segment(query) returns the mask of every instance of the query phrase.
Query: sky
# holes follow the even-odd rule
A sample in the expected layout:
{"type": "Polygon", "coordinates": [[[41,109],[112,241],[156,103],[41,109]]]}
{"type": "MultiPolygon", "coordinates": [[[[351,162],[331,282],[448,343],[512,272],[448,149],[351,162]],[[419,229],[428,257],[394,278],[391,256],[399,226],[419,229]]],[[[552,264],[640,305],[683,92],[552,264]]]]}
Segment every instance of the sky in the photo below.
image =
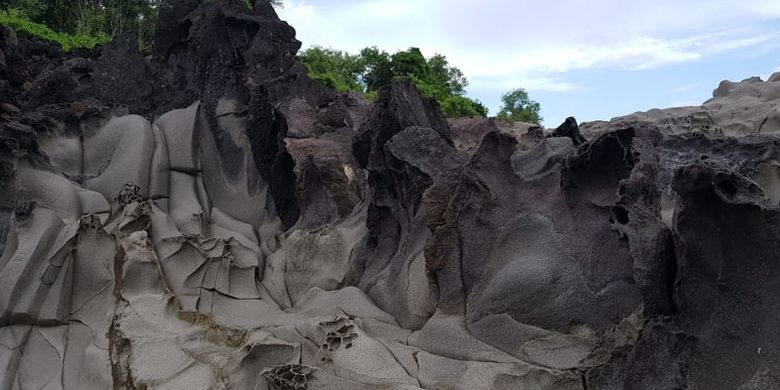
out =
{"type": "Polygon", "coordinates": [[[758,75],[765,80],[775,71],[780,71],[780,0],[519,0],[285,0],[279,15],[295,28],[303,47],[320,46],[356,53],[365,47],[375,46],[390,53],[418,46],[426,57],[438,53],[446,56],[450,63],[462,70],[468,80],[467,96],[481,100],[494,115],[500,109],[502,93],[521,87],[541,104],[545,127],[555,127],[570,115],[580,121],[601,120],[655,108],[701,104],[710,97],[721,80],[737,81],[758,75]]]}

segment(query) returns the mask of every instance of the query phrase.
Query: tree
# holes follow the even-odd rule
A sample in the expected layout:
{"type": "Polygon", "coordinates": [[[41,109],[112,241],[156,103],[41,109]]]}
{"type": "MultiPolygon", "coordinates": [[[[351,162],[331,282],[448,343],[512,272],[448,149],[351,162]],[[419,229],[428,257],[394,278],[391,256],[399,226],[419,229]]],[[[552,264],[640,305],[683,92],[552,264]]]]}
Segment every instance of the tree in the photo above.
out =
{"type": "Polygon", "coordinates": [[[440,99],[438,99],[444,113],[449,117],[487,117],[488,113],[488,109],[479,100],[473,99],[458,95],[450,95],[440,99]]]}
{"type": "Polygon", "coordinates": [[[404,51],[400,51],[391,55],[374,47],[361,50],[361,56],[365,65],[365,71],[363,78],[368,93],[375,93],[381,87],[401,78],[409,79],[424,96],[432,97],[437,100],[446,116],[451,117],[487,117],[487,108],[478,101],[465,97],[465,88],[468,83],[462,72],[457,68],[449,64],[445,56],[437,53],[427,60],[418,48],[412,47],[404,51]]]}
{"type": "Polygon", "coordinates": [[[419,48],[412,47],[407,50],[397,52],[390,56],[390,61],[392,72],[394,78],[407,78],[412,79],[416,78],[418,82],[429,83],[432,81],[430,77],[430,70],[426,59],[419,48]]]}
{"type": "Polygon", "coordinates": [[[530,99],[526,91],[522,88],[518,88],[502,95],[502,101],[503,105],[497,115],[497,118],[511,122],[525,122],[539,124],[543,118],[539,115],[540,107],[539,103],[530,99]]]}
{"type": "Polygon", "coordinates": [[[472,101],[462,96],[466,82],[461,72],[456,68],[449,66],[444,56],[437,55],[427,60],[418,48],[411,48],[391,55],[374,47],[364,48],[357,56],[341,51],[314,46],[299,53],[299,60],[307,67],[310,77],[319,81],[337,92],[360,91],[372,96],[382,87],[396,80],[404,78],[411,80],[422,94],[437,98],[445,109],[451,108],[477,115],[483,111],[467,103],[472,101]],[[462,99],[449,99],[449,104],[444,104],[445,100],[456,95],[462,99]]]}
{"type": "Polygon", "coordinates": [[[360,77],[361,82],[364,84],[366,92],[374,92],[383,86],[388,84],[393,81],[394,73],[392,67],[390,55],[386,52],[380,51],[375,47],[369,47],[361,50],[360,55],[361,63],[363,67],[360,77]]]}
{"type": "Polygon", "coordinates": [[[432,81],[438,85],[442,86],[444,90],[451,94],[460,95],[465,94],[465,87],[468,86],[468,82],[462,72],[456,67],[450,66],[444,55],[436,54],[428,60],[428,66],[430,70],[430,76],[432,81]]]}
{"type": "Polygon", "coordinates": [[[363,91],[363,85],[359,82],[359,78],[363,71],[364,67],[359,56],[355,55],[351,55],[345,52],[315,46],[304,51],[299,54],[299,59],[306,65],[310,77],[321,82],[332,89],[338,92],[359,91],[363,91]]]}
{"type": "MultiPolygon", "coordinates": [[[[90,46],[94,42],[105,43],[113,36],[127,32],[136,32],[139,37],[139,48],[146,51],[150,46],[160,0],[0,0],[0,7],[6,11],[4,15],[10,19],[13,10],[14,19],[7,23],[18,25],[33,23],[52,32],[36,35],[62,43],[67,40],[63,46],[77,47],[90,46]],[[84,46],[79,42],[85,42],[84,46]]],[[[37,27],[23,30],[34,35],[41,29],[37,27]]]]}
{"type": "Polygon", "coordinates": [[[87,47],[92,48],[100,44],[105,44],[111,41],[111,37],[105,34],[101,34],[93,35],[81,33],[75,34],[64,33],[55,31],[43,24],[34,22],[22,10],[11,8],[13,9],[0,9],[0,25],[4,25],[9,26],[18,31],[34,36],[58,43],[66,51],[76,48],[80,48],[87,47]]]}

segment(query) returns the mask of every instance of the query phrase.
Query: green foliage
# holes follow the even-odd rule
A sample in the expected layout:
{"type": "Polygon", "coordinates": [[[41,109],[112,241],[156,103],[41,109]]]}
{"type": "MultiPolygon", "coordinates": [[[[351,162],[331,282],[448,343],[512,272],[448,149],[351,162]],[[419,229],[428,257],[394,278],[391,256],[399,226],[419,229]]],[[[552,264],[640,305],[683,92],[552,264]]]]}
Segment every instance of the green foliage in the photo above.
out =
{"type": "Polygon", "coordinates": [[[9,7],[13,5],[15,9],[22,10],[30,19],[35,20],[40,17],[46,12],[47,8],[46,1],[42,0],[18,0],[10,4],[5,4],[9,1],[0,1],[0,4],[9,7]]]}
{"type": "Polygon", "coordinates": [[[300,60],[306,65],[310,77],[321,82],[337,92],[362,91],[363,87],[358,81],[363,68],[359,56],[349,54],[344,52],[315,46],[304,51],[299,54],[300,60]]]}
{"type": "Polygon", "coordinates": [[[127,32],[133,32],[138,35],[139,47],[142,51],[148,51],[151,47],[155,25],[159,10],[159,0],[101,0],[99,5],[91,8],[96,11],[96,16],[90,19],[94,21],[92,25],[104,32],[112,36],[127,32]]]}
{"type": "Polygon", "coordinates": [[[160,0],[0,0],[0,7],[9,10],[16,10],[25,16],[25,24],[34,23],[52,31],[42,32],[39,27],[31,28],[35,31],[28,33],[63,43],[63,47],[95,46],[95,44],[109,42],[106,38],[128,32],[137,33],[140,50],[146,51],[150,48],[160,0]],[[74,37],[75,41],[68,42],[68,35],[74,37]]]}
{"type": "Polygon", "coordinates": [[[98,33],[93,35],[82,33],[70,34],[57,32],[42,24],[34,22],[22,11],[18,9],[8,9],[4,10],[0,10],[0,24],[9,26],[21,32],[51,41],[59,43],[63,50],[68,51],[74,48],[78,48],[85,47],[92,48],[97,45],[108,43],[111,39],[107,34],[98,33]]]}
{"type": "Polygon", "coordinates": [[[458,95],[451,95],[438,99],[444,113],[449,117],[457,118],[458,117],[487,117],[488,113],[488,109],[479,100],[473,99],[458,95]]]}
{"type": "Polygon", "coordinates": [[[391,65],[390,55],[386,52],[380,51],[375,47],[363,48],[359,54],[363,68],[359,77],[365,86],[366,92],[375,92],[383,86],[392,82],[394,75],[391,65]]]}
{"type": "Polygon", "coordinates": [[[428,66],[430,70],[430,79],[437,85],[441,85],[443,89],[453,94],[457,94],[459,95],[465,93],[465,88],[468,84],[468,82],[461,71],[455,67],[449,66],[448,62],[445,57],[439,54],[436,54],[428,60],[428,66]]]}
{"type": "Polygon", "coordinates": [[[412,47],[405,51],[400,51],[390,56],[390,65],[393,73],[396,78],[417,78],[419,81],[429,83],[433,80],[430,79],[430,70],[426,59],[418,48],[412,47]]]}
{"type": "Polygon", "coordinates": [[[540,107],[539,103],[534,101],[529,98],[527,93],[523,88],[519,88],[503,94],[501,98],[503,105],[498,114],[497,118],[507,121],[514,122],[518,121],[539,124],[543,118],[539,115],[540,107]]]}
{"type": "Polygon", "coordinates": [[[374,100],[379,89],[395,80],[402,79],[409,79],[423,95],[433,97],[438,100],[444,112],[448,117],[476,116],[487,117],[487,108],[479,102],[464,96],[467,81],[460,70],[450,65],[444,56],[437,54],[427,60],[418,48],[411,48],[391,54],[374,47],[364,48],[357,56],[335,50],[314,47],[299,53],[299,58],[308,67],[310,76],[338,92],[353,91],[363,91],[369,100],[374,100]]]}

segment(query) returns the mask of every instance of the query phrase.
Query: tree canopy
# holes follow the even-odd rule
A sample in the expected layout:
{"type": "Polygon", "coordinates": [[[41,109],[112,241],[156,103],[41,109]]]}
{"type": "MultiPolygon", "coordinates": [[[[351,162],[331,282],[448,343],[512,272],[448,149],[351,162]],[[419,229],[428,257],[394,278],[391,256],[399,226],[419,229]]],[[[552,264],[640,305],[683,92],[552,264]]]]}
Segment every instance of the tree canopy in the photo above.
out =
{"type": "Polygon", "coordinates": [[[106,43],[115,35],[127,32],[136,32],[139,38],[139,48],[146,51],[150,47],[160,0],[0,0],[0,5],[3,9],[0,22],[11,26],[32,35],[58,42],[67,50],[74,47],[91,47],[98,43],[106,43]]]}
{"type": "Polygon", "coordinates": [[[445,56],[437,54],[427,59],[419,49],[414,47],[391,54],[373,47],[364,48],[359,54],[354,55],[340,51],[318,47],[312,47],[300,53],[299,57],[309,70],[310,77],[320,81],[339,92],[356,91],[364,92],[371,100],[379,89],[395,80],[403,78],[409,79],[423,95],[436,98],[447,116],[453,117],[470,116],[487,116],[487,108],[478,101],[465,97],[465,88],[468,83],[462,72],[457,68],[449,64],[445,56]]]}
{"type": "Polygon", "coordinates": [[[502,95],[501,99],[503,104],[497,115],[497,118],[512,122],[518,121],[539,124],[543,118],[539,115],[540,107],[539,103],[530,99],[527,92],[523,88],[518,88],[502,95]]]}
{"type": "Polygon", "coordinates": [[[364,71],[365,66],[361,57],[340,51],[318,47],[314,47],[299,53],[299,58],[307,67],[310,77],[319,81],[334,90],[339,92],[356,91],[363,91],[363,86],[360,82],[360,78],[364,71]]]}

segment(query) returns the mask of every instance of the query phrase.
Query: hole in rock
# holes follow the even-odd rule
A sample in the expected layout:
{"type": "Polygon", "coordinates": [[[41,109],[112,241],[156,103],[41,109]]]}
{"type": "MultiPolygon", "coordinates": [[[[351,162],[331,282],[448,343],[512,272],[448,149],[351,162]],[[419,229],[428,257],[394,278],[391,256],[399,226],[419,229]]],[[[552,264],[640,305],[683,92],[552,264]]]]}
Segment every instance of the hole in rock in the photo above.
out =
{"type": "Polygon", "coordinates": [[[730,198],[734,197],[737,193],[738,190],[735,184],[729,181],[722,181],[717,184],[718,189],[720,189],[722,193],[730,198]]]}
{"type": "Polygon", "coordinates": [[[623,225],[628,224],[629,220],[628,212],[624,207],[620,206],[614,206],[612,209],[612,213],[615,221],[619,224],[623,225]]]}
{"type": "Polygon", "coordinates": [[[257,23],[231,18],[227,18],[226,25],[229,36],[235,48],[242,50],[250,45],[259,30],[259,26],[257,23]]]}

